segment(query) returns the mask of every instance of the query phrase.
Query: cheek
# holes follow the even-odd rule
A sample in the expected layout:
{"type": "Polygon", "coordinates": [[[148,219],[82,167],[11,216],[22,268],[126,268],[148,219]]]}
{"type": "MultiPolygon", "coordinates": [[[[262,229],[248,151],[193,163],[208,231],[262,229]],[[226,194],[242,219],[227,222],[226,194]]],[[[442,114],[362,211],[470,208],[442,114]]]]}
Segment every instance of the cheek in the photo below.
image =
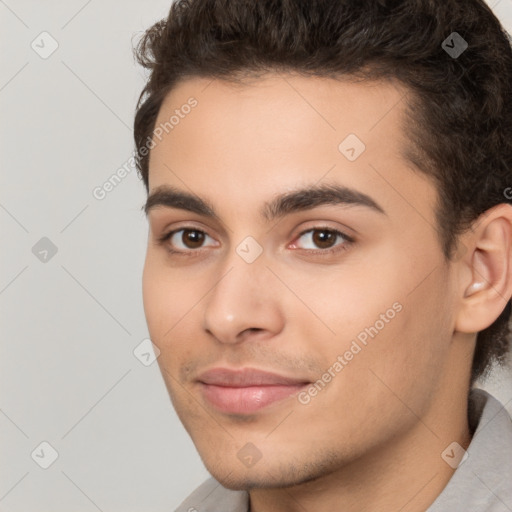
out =
{"type": "MultiPolygon", "coordinates": [[[[148,250],[143,271],[142,287],[144,310],[151,341],[160,349],[159,364],[175,378],[180,378],[179,370],[183,367],[183,362],[196,360],[198,354],[207,353],[208,346],[204,346],[200,333],[201,325],[201,300],[207,292],[208,288],[207,284],[203,287],[197,286],[198,280],[197,275],[170,267],[163,259],[162,255],[153,253],[148,250]]],[[[165,373],[163,374],[168,386],[173,386],[173,379],[165,373]]]]}
{"type": "Polygon", "coordinates": [[[323,336],[324,343],[316,345],[315,350],[319,352],[326,370],[335,364],[339,355],[344,358],[343,369],[335,379],[344,390],[352,389],[352,396],[360,395],[362,390],[374,387],[375,395],[380,395],[379,388],[385,393],[391,394],[386,384],[397,393],[412,394],[421,388],[432,387],[442,371],[444,361],[450,346],[450,318],[449,277],[437,259],[437,254],[425,254],[422,261],[404,257],[403,253],[386,254],[383,250],[379,265],[355,265],[351,268],[343,267],[332,269],[329,280],[317,277],[301,288],[308,303],[318,316],[336,334],[330,335],[326,330],[323,336]]]}
{"type": "Polygon", "coordinates": [[[191,287],[183,287],[177,279],[177,273],[172,269],[166,267],[161,256],[148,249],[143,272],[142,287],[144,310],[149,331],[154,342],[160,344],[170,337],[171,332],[197,300],[193,301],[193,291],[189,291],[191,287]]]}
{"type": "Polygon", "coordinates": [[[153,342],[156,342],[159,332],[162,328],[163,312],[165,308],[165,299],[166,291],[163,291],[165,287],[160,285],[164,279],[161,272],[159,272],[148,249],[143,272],[142,289],[144,310],[147,324],[153,342]]]}
{"type": "MultiPolygon", "coordinates": [[[[397,413],[404,410],[404,403],[420,414],[428,405],[428,401],[431,393],[442,376],[450,347],[451,333],[450,329],[449,300],[443,290],[443,281],[439,275],[433,275],[412,293],[410,287],[401,285],[401,289],[397,289],[388,297],[390,302],[396,298],[401,307],[388,322],[377,322],[380,313],[386,313],[384,308],[373,310],[373,316],[367,318],[368,323],[359,333],[364,335],[366,345],[359,343],[361,350],[353,359],[340,380],[340,384],[346,391],[350,391],[354,400],[366,401],[366,406],[370,409],[385,405],[397,413]]],[[[352,338],[358,340],[358,333],[352,338]]]]}
{"type": "Polygon", "coordinates": [[[297,316],[298,321],[304,325],[311,324],[317,328],[316,338],[319,334],[324,338],[327,347],[338,352],[348,348],[352,339],[362,332],[361,336],[364,340],[365,329],[370,329],[377,323],[378,332],[388,330],[388,326],[400,316],[395,303],[400,302],[401,294],[396,280],[388,278],[394,270],[378,268],[374,265],[366,265],[359,263],[327,267],[321,271],[311,271],[298,273],[294,276],[290,274],[286,280],[302,304],[297,301],[294,307],[303,314],[297,316]],[[385,316],[386,324],[381,319],[381,315],[385,316]]]}

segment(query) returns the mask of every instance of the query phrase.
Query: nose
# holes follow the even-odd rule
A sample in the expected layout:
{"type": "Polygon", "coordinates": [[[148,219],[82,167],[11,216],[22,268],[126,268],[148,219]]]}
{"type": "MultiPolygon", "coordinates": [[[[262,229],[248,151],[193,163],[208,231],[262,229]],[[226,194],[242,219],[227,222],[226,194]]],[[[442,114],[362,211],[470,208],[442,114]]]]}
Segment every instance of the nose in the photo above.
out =
{"type": "Polygon", "coordinates": [[[204,299],[204,329],[221,343],[236,344],[248,339],[267,339],[277,334],[283,329],[284,319],[280,297],[279,283],[267,267],[267,263],[263,255],[251,263],[247,263],[234,252],[222,268],[222,272],[218,277],[210,293],[204,299]]]}

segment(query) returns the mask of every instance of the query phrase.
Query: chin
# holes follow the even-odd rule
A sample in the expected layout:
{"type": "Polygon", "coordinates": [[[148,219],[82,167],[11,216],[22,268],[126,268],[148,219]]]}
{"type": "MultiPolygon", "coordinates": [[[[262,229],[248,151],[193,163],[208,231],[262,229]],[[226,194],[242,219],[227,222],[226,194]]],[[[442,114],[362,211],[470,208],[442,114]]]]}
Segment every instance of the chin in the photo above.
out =
{"type": "Polygon", "coordinates": [[[262,474],[237,474],[231,473],[224,477],[221,475],[211,472],[212,476],[227,489],[236,490],[242,490],[249,491],[255,489],[266,489],[287,487],[290,483],[283,482],[282,477],[278,480],[273,479],[263,471],[262,474]]]}
{"type": "Polygon", "coordinates": [[[293,487],[300,484],[314,481],[324,475],[325,466],[321,466],[315,467],[309,464],[283,463],[275,460],[270,463],[262,459],[254,466],[250,468],[244,468],[241,463],[237,460],[235,465],[219,463],[215,464],[210,464],[203,459],[206,468],[213,477],[227,489],[236,490],[268,489],[293,487]]]}

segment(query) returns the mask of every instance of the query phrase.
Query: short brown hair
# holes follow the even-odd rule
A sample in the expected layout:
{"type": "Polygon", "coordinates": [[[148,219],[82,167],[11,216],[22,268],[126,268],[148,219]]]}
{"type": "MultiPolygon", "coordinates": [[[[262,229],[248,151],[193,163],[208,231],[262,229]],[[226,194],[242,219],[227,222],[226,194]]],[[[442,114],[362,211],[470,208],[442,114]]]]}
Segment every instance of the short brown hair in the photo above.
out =
{"type": "MultiPolygon", "coordinates": [[[[188,78],[207,77],[236,81],[274,71],[294,71],[307,76],[352,77],[365,80],[394,79],[406,86],[411,95],[407,107],[407,124],[410,146],[404,156],[420,171],[432,178],[438,192],[436,218],[440,244],[446,259],[454,258],[458,237],[486,210],[500,203],[511,202],[505,191],[512,183],[512,39],[483,0],[176,0],[171,6],[168,18],[156,23],[146,31],[135,50],[137,61],[151,72],[139,99],[134,125],[137,168],[148,190],[148,150],[140,152],[152,132],[163,99],[177,83],[188,78]],[[459,55],[450,54],[445,48],[455,46],[453,37],[459,37],[469,46],[459,55]]],[[[472,369],[472,382],[489,370],[493,362],[503,363],[509,349],[511,300],[493,324],[478,334],[472,369]]]]}

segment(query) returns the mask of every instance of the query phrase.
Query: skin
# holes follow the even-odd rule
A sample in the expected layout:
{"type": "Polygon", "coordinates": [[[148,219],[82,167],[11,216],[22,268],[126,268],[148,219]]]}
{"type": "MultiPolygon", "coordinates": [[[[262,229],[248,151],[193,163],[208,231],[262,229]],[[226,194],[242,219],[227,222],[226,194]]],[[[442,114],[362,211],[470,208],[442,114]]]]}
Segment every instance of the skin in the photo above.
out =
{"type": "Polygon", "coordinates": [[[394,83],[354,83],[273,73],[243,85],[201,78],[186,79],[170,92],[160,110],[156,125],[164,122],[193,95],[199,104],[153,147],[150,154],[149,194],[165,184],[204,198],[216,211],[216,219],[163,205],[148,209],[149,235],[143,278],[144,308],[152,341],[161,352],[158,362],[175,409],[209,472],[227,488],[249,490],[251,511],[337,510],[342,502],[344,511],[424,511],[444,488],[454,471],[440,456],[454,440],[466,449],[472,437],[467,424],[467,398],[476,333],[497,319],[512,294],[511,256],[512,209],[504,204],[491,209],[461,238],[459,255],[452,263],[444,260],[435,226],[436,187],[403,158],[401,151],[408,142],[402,126],[406,91],[394,83]],[[396,302],[403,308],[305,405],[292,396],[249,415],[228,415],[213,408],[202,395],[196,379],[201,372],[214,367],[255,368],[315,382],[346,352],[361,331],[371,326],[396,302]],[[348,186],[369,195],[385,210],[385,215],[362,205],[324,205],[269,221],[260,216],[261,205],[278,195],[302,187],[328,183],[348,186]],[[318,254],[330,245],[315,245],[312,234],[300,234],[311,228],[338,229],[355,239],[350,245],[341,237],[331,243],[339,252],[318,254]],[[337,148],[348,133],[357,134],[367,149],[352,163],[337,148]],[[245,262],[235,249],[249,235],[262,247],[263,253],[252,263],[245,262]],[[163,244],[157,241],[164,233],[186,227],[207,233],[199,249],[181,232],[163,244]],[[249,442],[255,446],[262,459],[249,468],[236,455],[249,442]],[[187,254],[173,255],[168,247],[187,254]]]}

